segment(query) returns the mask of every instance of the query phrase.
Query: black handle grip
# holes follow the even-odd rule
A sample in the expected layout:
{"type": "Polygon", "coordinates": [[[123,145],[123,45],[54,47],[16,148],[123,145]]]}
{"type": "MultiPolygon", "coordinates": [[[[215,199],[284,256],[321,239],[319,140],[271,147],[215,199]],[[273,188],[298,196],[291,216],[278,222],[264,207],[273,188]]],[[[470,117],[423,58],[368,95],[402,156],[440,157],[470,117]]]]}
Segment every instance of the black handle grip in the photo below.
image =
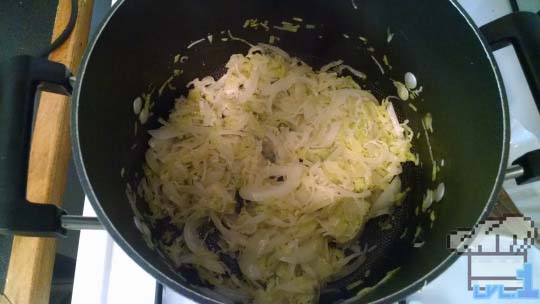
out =
{"type": "MultiPolygon", "coordinates": [[[[480,28],[493,50],[499,49],[510,44],[514,46],[517,55],[523,68],[524,73],[539,111],[540,111],[540,15],[529,12],[517,12],[505,16],[489,23],[480,28]]],[[[524,168],[524,175],[516,179],[517,184],[524,184],[540,180],[540,150],[530,152],[515,160],[512,164],[518,164],[524,168]]]]}
{"type": "Polygon", "coordinates": [[[0,233],[7,233],[37,236],[52,236],[66,233],[60,226],[59,216],[65,212],[53,204],[35,204],[27,201],[26,194],[28,163],[35,95],[38,85],[42,83],[48,83],[47,89],[59,93],[69,94],[71,90],[69,79],[70,74],[64,65],[39,58],[35,58],[28,56],[17,56],[10,60],[0,64],[0,233]]]}
{"type": "Polygon", "coordinates": [[[481,27],[481,30],[494,51],[510,44],[514,46],[515,50],[524,70],[525,75],[537,105],[540,111],[540,15],[529,12],[517,12],[505,16],[489,23],[481,27]]]}

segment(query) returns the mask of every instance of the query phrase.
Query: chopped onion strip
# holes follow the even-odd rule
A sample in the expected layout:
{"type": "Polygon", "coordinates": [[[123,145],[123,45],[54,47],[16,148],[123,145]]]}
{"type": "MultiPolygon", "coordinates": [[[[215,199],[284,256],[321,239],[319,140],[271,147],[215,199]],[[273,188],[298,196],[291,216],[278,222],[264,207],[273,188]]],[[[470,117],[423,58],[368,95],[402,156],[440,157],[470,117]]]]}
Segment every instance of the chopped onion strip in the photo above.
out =
{"type": "Polygon", "coordinates": [[[385,72],[383,67],[377,59],[372,55],[371,54],[371,58],[375,64],[376,64],[379,69],[381,73],[382,74],[383,74],[384,76],[385,72]]]}
{"type": "Polygon", "coordinates": [[[268,171],[267,176],[284,176],[285,181],[280,184],[264,186],[258,185],[249,185],[245,186],[240,189],[240,194],[244,199],[252,201],[257,201],[259,202],[271,199],[281,198],[285,196],[296,189],[300,184],[303,171],[303,166],[299,165],[292,165],[288,166],[277,166],[271,167],[268,171]]]}
{"type": "Polygon", "coordinates": [[[198,44],[204,41],[205,39],[206,38],[201,38],[201,39],[194,41],[187,46],[187,49],[189,49],[198,44]]]}

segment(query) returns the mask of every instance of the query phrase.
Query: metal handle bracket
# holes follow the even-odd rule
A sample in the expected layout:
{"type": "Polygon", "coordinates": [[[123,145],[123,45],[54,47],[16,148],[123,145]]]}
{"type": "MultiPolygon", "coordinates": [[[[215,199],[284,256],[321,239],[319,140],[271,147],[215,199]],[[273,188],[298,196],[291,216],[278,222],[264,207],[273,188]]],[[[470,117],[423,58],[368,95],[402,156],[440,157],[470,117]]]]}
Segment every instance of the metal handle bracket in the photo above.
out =
{"type": "Polygon", "coordinates": [[[60,219],[62,227],[67,230],[103,230],[104,228],[97,217],[89,217],[74,215],[62,215],[60,219]]]}

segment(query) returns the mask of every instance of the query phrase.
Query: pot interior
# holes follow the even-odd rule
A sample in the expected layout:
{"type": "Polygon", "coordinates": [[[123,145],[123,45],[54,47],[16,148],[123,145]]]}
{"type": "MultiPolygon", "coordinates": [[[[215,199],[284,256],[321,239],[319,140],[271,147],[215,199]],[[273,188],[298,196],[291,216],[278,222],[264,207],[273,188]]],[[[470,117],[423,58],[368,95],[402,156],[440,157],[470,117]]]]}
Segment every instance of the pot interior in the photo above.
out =
{"type": "MultiPolygon", "coordinates": [[[[268,42],[270,34],[280,38],[276,45],[316,68],[339,59],[368,75],[367,80],[359,83],[379,98],[397,94],[391,79],[402,81],[406,72],[413,72],[424,91],[413,102],[419,111],[414,111],[405,101],[394,102],[401,120],[408,119],[413,130],[423,135],[414,141],[414,149],[420,155],[422,167],[408,166],[402,178],[411,188],[404,208],[394,219],[396,228],[384,233],[379,231],[376,221],[368,224],[362,241],[378,245],[366,266],[372,269],[371,274],[359,288],[372,285],[398,266],[400,270],[385,283],[363,297],[364,301],[401,297],[424,284],[429,273],[443,271],[452,253],[446,247],[446,234],[453,229],[472,226],[483,215],[498,186],[497,179],[506,160],[507,110],[492,62],[480,39],[453,2],[423,0],[343,1],[210,1],[162,1],[158,4],[147,1],[132,0],[123,2],[104,26],[88,53],[80,74],[81,81],[74,96],[74,148],[83,183],[101,220],[121,247],[145,269],[159,280],[180,292],[199,301],[208,300],[203,292],[185,280],[190,274],[181,275],[168,266],[164,259],[146,245],[134,222],[134,214],[126,196],[126,185],[137,188],[149,136],[145,131],[159,127],[158,117],[166,119],[176,97],[186,92],[185,86],[192,79],[209,75],[219,76],[231,54],[247,52],[247,45],[237,41],[220,41],[228,36],[227,31],[251,42],[268,42]],[[179,90],[152,94],[154,116],[142,126],[133,113],[133,100],[153,87],[158,87],[179,67],[173,61],[177,54],[189,56],[189,60],[182,65],[183,74],[171,81],[179,90]],[[435,205],[436,219],[432,228],[428,215],[416,217],[413,210],[420,204],[427,188],[434,188],[444,181],[446,192],[443,200],[435,205]],[[281,25],[282,21],[294,22],[292,17],[302,17],[303,23],[316,25],[312,31],[303,27],[296,33],[243,27],[245,19],[268,20],[270,25],[281,25]],[[432,114],[434,133],[429,136],[434,157],[441,169],[432,182],[432,164],[421,121],[427,113],[432,114]],[[422,224],[425,246],[412,249],[411,238],[399,238],[405,228],[413,231],[422,224]],[[382,64],[385,55],[392,69],[385,65],[383,75],[371,55],[382,64]],[[187,45],[211,34],[213,43],[206,40],[187,50],[187,45]],[[367,37],[367,45],[358,36],[367,37]],[[389,32],[394,37],[388,42],[389,32]]],[[[325,302],[354,298],[359,289],[348,290],[341,284],[321,296],[325,302]]],[[[137,207],[144,213],[145,202],[138,197],[137,207]]],[[[356,280],[365,273],[363,269],[356,272],[356,280]]]]}

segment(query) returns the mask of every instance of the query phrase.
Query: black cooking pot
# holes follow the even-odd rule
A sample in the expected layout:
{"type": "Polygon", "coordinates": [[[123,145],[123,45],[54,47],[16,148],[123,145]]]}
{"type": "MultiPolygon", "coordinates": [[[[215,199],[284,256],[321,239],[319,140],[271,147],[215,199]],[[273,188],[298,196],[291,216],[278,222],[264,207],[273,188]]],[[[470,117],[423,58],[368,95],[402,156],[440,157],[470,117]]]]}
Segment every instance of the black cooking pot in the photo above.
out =
{"type": "MultiPolygon", "coordinates": [[[[194,285],[196,275],[170,267],[168,263],[145,243],[125,193],[127,185],[133,188],[137,186],[149,136],[145,131],[159,127],[157,119],[168,115],[176,97],[186,91],[182,89],[152,95],[154,115],[142,126],[132,111],[133,100],[143,92],[148,92],[150,84],[159,87],[174,71],[173,59],[178,53],[191,57],[182,67],[184,72],[171,83],[181,89],[193,78],[221,74],[230,54],[247,52],[246,45],[237,41],[221,41],[228,31],[251,42],[267,42],[270,34],[280,37],[278,46],[315,67],[339,59],[366,73],[369,79],[361,84],[380,98],[396,94],[391,79],[401,80],[405,72],[413,72],[424,88],[416,112],[402,102],[395,105],[401,120],[408,119],[414,131],[422,132],[421,117],[431,112],[435,131],[430,140],[434,156],[445,163],[436,182],[431,180],[432,166],[425,138],[416,139],[414,146],[422,161],[422,166],[406,165],[402,179],[411,189],[403,206],[395,211],[393,228],[385,232],[376,230],[378,218],[369,223],[360,242],[377,245],[366,264],[343,281],[330,283],[321,296],[321,303],[344,299],[359,301],[355,296],[359,289],[374,285],[391,270],[399,266],[400,270],[383,284],[359,300],[389,303],[416,291],[443,271],[458,257],[446,248],[446,234],[457,227],[470,227],[486,216],[501,187],[507,165],[509,136],[508,109],[502,82],[490,50],[514,42],[538,106],[540,98],[540,17],[531,13],[516,13],[487,25],[481,34],[457,3],[453,1],[414,0],[266,1],[150,1],[130,0],[117,3],[90,44],[82,62],[72,100],[72,140],[75,160],[81,182],[101,222],[119,245],[142,267],[161,282],[188,297],[200,302],[225,301],[213,293],[194,285]],[[431,229],[424,229],[422,248],[412,248],[412,237],[400,238],[405,228],[412,230],[427,223],[414,212],[427,188],[432,188],[440,181],[444,181],[446,192],[443,201],[436,206],[437,220],[431,229]],[[316,29],[290,33],[273,29],[269,32],[242,27],[246,19],[255,18],[277,25],[298,16],[307,23],[316,25],[316,29]],[[362,276],[368,268],[372,274],[367,281],[350,291],[343,287],[362,276]],[[382,74],[371,57],[382,59],[385,54],[393,67],[382,74]],[[187,45],[211,34],[213,43],[206,41],[188,49],[187,45]],[[358,39],[360,35],[368,39],[371,49],[358,39]],[[394,37],[388,42],[389,31],[394,37]]],[[[59,221],[63,211],[51,205],[31,205],[25,199],[27,161],[35,85],[44,81],[69,90],[68,74],[61,65],[27,57],[20,57],[2,65],[0,84],[0,198],[0,228],[3,232],[46,236],[64,233],[59,221]]],[[[519,182],[533,181],[540,175],[540,150],[528,154],[518,161],[525,171],[519,182]]],[[[144,216],[146,203],[138,197],[137,208],[144,216]]],[[[151,234],[160,233],[148,225],[151,234]]]]}

